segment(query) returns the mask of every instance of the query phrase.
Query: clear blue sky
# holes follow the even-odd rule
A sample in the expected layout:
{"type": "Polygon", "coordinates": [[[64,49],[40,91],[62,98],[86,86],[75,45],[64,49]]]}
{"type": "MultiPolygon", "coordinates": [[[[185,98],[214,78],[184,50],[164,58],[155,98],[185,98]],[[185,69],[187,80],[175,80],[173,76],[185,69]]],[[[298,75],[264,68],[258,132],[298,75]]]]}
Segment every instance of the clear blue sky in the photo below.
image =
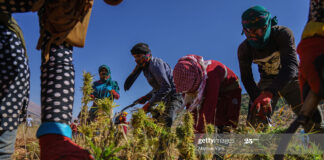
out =
{"type": "MultiPolygon", "coordinates": [[[[151,88],[142,74],[134,84],[130,91],[124,93],[123,84],[126,78],[135,66],[134,59],[131,57],[130,50],[135,43],[140,42],[148,43],[152,51],[153,56],[161,58],[165,61],[173,68],[179,58],[187,54],[197,54],[203,56],[206,60],[211,59],[217,60],[223,63],[229,67],[239,76],[240,76],[237,54],[238,45],[246,38],[240,34],[242,30],[240,17],[243,11],[252,6],[257,5],[262,5],[268,9],[273,15],[278,17],[278,24],[289,27],[293,31],[297,44],[299,43],[302,30],[307,20],[309,4],[309,0],[190,0],[126,0],[117,6],[108,6],[101,0],[96,0],[94,4],[87,35],[86,44],[84,48],[75,48],[73,57],[76,74],[75,81],[75,100],[74,104],[73,115],[76,116],[80,110],[81,104],[82,71],[90,72],[95,75],[95,80],[99,79],[97,70],[100,65],[105,64],[111,68],[112,74],[112,78],[118,82],[121,89],[120,94],[120,99],[115,102],[121,106],[117,110],[131,103],[136,99],[150,91],[151,88]]],[[[13,15],[21,27],[24,33],[31,71],[31,91],[30,100],[40,105],[40,51],[35,49],[39,34],[38,18],[36,13],[19,13],[13,15]]],[[[253,66],[254,78],[259,81],[259,76],[256,66],[253,66]]]]}

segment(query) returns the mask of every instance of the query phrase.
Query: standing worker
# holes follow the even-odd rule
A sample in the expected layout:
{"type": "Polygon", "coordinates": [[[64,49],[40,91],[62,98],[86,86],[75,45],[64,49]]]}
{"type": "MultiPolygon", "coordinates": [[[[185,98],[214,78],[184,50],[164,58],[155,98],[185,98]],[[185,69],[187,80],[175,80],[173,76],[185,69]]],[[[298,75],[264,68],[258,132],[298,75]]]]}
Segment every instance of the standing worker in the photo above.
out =
{"type": "MultiPolygon", "coordinates": [[[[5,0],[0,3],[0,62],[1,66],[0,87],[2,88],[0,92],[1,108],[0,139],[0,159],[5,160],[10,159],[11,155],[14,151],[14,147],[18,125],[22,120],[26,113],[26,108],[29,101],[29,69],[25,45],[22,33],[16,22],[12,17],[11,13],[19,12],[38,11],[40,26],[40,36],[37,47],[42,52],[41,73],[41,93],[42,123],[37,132],[37,137],[39,139],[41,159],[47,160],[64,159],[72,160],[89,159],[93,159],[89,152],[83,149],[71,141],[72,133],[69,123],[72,118],[72,113],[74,97],[74,67],[72,61],[72,56],[73,46],[84,47],[85,38],[93,1],[91,0],[48,1],[42,0],[5,0]]],[[[116,5],[123,0],[105,0],[106,3],[116,5]]]]}
{"type": "MultiPolygon", "coordinates": [[[[93,86],[94,91],[90,96],[94,99],[112,98],[112,100],[117,99],[119,99],[120,95],[119,94],[119,87],[117,81],[113,81],[111,77],[111,72],[110,68],[106,65],[101,65],[98,70],[100,78],[100,80],[94,82],[92,88],[93,86]]],[[[96,117],[97,105],[94,103],[89,112],[90,112],[90,119],[91,121],[95,119],[96,117]]]]}

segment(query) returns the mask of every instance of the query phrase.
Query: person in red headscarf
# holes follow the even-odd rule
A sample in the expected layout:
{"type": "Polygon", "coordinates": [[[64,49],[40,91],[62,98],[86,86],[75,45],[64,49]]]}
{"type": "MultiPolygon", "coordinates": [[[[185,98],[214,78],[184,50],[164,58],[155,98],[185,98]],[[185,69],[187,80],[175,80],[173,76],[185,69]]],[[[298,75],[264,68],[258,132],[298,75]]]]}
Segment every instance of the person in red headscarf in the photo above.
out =
{"type": "Polygon", "coordinates": [[[182,93],[185,97],[185,105],[188,110],[192,112],[195,120],[195,124],[194,126],[197,133],[204,133],[204,119],[207,124],[212,124],[217,126],[219,134],[223,132],[225,127],[229,126],[236,127],[238,122],[241,100],[241,89],[238,78],[233,71],[223,64],[215,60],[210,60],[204,61],[202,56],[195,55],[188,55],[179,59],[177,64],[176,64],[173,72],[174,82],[176,87],[176,91],[182,93]]]}

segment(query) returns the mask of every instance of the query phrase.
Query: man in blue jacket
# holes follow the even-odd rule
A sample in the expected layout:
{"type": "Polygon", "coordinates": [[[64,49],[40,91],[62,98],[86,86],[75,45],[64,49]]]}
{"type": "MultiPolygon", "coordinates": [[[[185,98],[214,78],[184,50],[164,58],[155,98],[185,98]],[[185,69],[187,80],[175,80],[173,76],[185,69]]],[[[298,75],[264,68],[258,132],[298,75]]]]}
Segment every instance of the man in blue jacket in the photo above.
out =
{"type": "Polygon", "coordinates": [[[148,82],[152,87],[154,89],[144,96],[138,99],[136,102],[141,104],[145,104],[142,109],[146,112],[152,112],[152,106],[156,105],[157,102],[165,102],[166,108],[164,115],[166,126],[171,127],[173,121],[175,117],[175,109],[180,108],[183,102],[181,94],[177,94],[173,80],[172,69],[169,65],[160,58],[152,57],[151,51],[148,45],[144,43],[138,43],[131,49],[131,53],[135,60],[137,64],[135,68],[131,74],[130,74],[125,82],[124,87],[125,90],[129,90],[131,86],[142,71],[148,82]]]}

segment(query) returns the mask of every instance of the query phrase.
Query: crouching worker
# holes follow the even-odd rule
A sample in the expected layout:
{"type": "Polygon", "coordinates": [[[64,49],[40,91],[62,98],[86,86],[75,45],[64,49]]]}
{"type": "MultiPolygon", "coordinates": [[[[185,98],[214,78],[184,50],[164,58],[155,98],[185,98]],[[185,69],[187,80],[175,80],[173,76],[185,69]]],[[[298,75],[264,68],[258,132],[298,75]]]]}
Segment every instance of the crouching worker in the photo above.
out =
{"type": "Polygon", "coordinates": [[[171,127],[173,121],[175,117],[175,110],[179,108],[182,104],[182,96],[176,93],[175,87],[173,81],[172,70],[170,66],[160,58],[152,57],[151,51],[148,45],[144,43],[138,43],[131,49],[131,53],[135,60],[137,64],[135,68],[125,81],[124,88],[126,91],[129,90],[132,85],[141,72],[143,71],[144,75],[151,86],[152,86],[153,90],[146,95],[138,99],[136,102],[140,104],[145,104],[142,109],[146,112],[151,112],[153,107],[156,103],[161,101],[165,103],[166,107],[164,114],[158,116],[163,116],[166,126],[171,127]]]}
{"type": "Polygon", "coordinates": [[[204,61],[202,56],[195,55],[188,55],[179,59],[177,64],[175,66],[173,74],[177,92],[185,95],[185,104],[188,110],[192,112],[195,120],[194,129],[199,133],[204,133],[204,118],[207,124],[212,124],[216,126],[219,133],[223,133],[225,128],[232,127],[236,127],[238,122],[241,100],[241,90],[238,78],[235,73],[223,64],[215,60],[210,60],[204,61]]]}
{"type": "MultiPolygon", "coordinates": [[[[278,26],[276,18],[272,18],[270,13],[263,6],[255,6],[246,10],[242,15],[242,23],[243,29],[246,39],[240,45],[238,51],[238,56],[242,81],[250,97],[252,104],[249,108],[248,118],[247,122],[252,124],[254,126],[258,126],[258,124],[263,124],[266,126],[271,123],[270,119],[274,109],[280,96],[282,96],[292,108],[295,113],[298,113],[302,104],[300,96],[299,83],[297,78],[298,72],[298,64],[294,36],[291,30],[284,26],[278,26]],[[258,64],[260,75],[260,80],[257,85],[254,80],[251,67],[252,63],[258,64]]],[[[319,126],[321,117],[319,110],[316,110],[311,120],[319,126]]],[[[304,126],[307,133],[314,123],[304,126]]]]}
{"type": "MultiPolygon", "coordinates": [[[[111,77],[111,73],[110,68],[106,65],[101,65],[98,70],[100,78],[100,80],[94,82],[92,88],[93,86],[94,91],[90,96],[94,99],[112,98],[112,100],[115,99],[119,99],[120,95],[119,94],[119,87],[117,81],[113,81],[111,77]]],[[[96,118],[97,106],[94,102],[89,112],[90,120],[91,121],[92,121],[96,118]]]]}

